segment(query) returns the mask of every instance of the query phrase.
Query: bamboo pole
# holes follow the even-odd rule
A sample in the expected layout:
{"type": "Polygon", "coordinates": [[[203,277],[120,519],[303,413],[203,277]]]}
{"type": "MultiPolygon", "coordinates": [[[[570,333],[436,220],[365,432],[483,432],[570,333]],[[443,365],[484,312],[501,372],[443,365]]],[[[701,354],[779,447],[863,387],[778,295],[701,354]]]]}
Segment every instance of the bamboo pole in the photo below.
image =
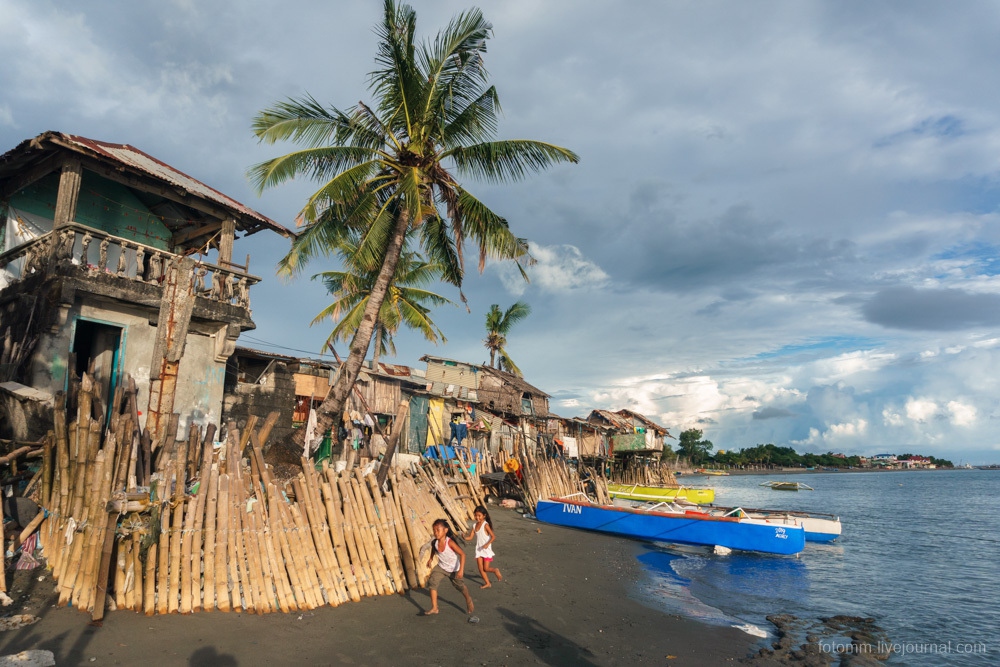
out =
{"type": "Polygon", "coordinates": [[[314,466],[310,464],[304,468],[305,485],[308,501],[308,510],[320,528],[319,538],[323,545],[337,597],[336,604],[348,601],[350,597],[347,589],[346,572],[349,568],[348,560],[341,560],[334,543],[334,530],[326,510],[322,496],[322,487],[321,478],[314,466]]]}
{"type": "Polygon", "coordinates": [[[386,576],[386,565],[378,539],[373,526],[367,515],[366,508],[368,504],[362,494],[359,482],[353,478],[347,481],[347,485],[355,500],[353,508],[357,518],[359,531],[362,536],[367,553],[368,563],[373,575],[377,591],[380,595],[390,593],[391,589],[386,576]]]}
{"type": "Polygon", "coordinates": [[[284,586],[287,582],[277,568],[274,555],[272,542],[266,532],[267,520],[267,508],[263,498],[264,494],[259,485],[259,480],[254,479],[254,501],[251,511],[246,515],[250,533],[253,537],[252,543],[257,552],[263,584],[262,596],[271,611],[279,609],[284,612],[289,612],[289,607],[284,586]]]}
{"type": "Polygon", "coordinates": [[[378,562],[380,571],[384,573],[387,586],[386,592],[402,592],[403,588],[401,567],[398,558],[398,547],[393,542],[394,534],[390,535],[384,522],[384,508],[381,504],[380,494],[371,475],[369,475],[370,486],[366,485],[365,479],[359,471],[356,475],[359,488],[362,498],[362,504],[368,520],[374,531],[373,538],[376,542],[376,556],[381,558],[378,562]]]}
{"type": "Polygon", "coordinates": [[[358,581],[352,570],[344,536],[343,515],[336,509],[332,488],[328,480],[322,484],[324,507],[326,512],[328,524],[331,528],[331,535],[345,585],[348,598],[352,601],[359,601],[361,597],[358,588],[358,581]]]}
{"type": "Polygon", "coordinates": [[[239,604],[238,593],[234,585],[234,593],[231,606],[229,583],[230,573],[229,560],[235,557],[229,552],[234,545],[230,539],[229,509],[230,505],[229,489],[230,479],[229,474],[220,474],[219,481],[217,512],[216,553],[215,570],[216,592],[216,607],[221,611],[227,612],[239,604]]]}
{"type": "Polygon", "coordinates": [[[237,535],[238,549],[242,549],[241,565],[245,560],[245,566],[242,571],[244,586],[244,594],[250,604],[250,610],[260,614],[271,611],[271,603],[269,598],[273,597],[265,588],[259,560],[259,553],[254,544],[255,534],[249,529],[249,517],[244,486],[240,483],[236,489],[236,512],[239,517],[240,529],[237,535]]]}
{"type": "MultiPolygon", "coordinates": [[[[87,525],[80,533],[71,533],[73,537],[73,543],[65,548],[66,556],[61,560],[62,574],[59,578],[60,589],[59,606],[65,606],[73,599],[76,586],[77,579],[86,575],[85,571],[89,563],[85,556],[93,545],[89,542],[94,533],[92,525],[87,525]]],[[[100,502],[96,491],[105,466],[105,451],[97,453],[94,469],[91,476],[91,490],[88,496],[91,502],[91,509],[100,502]]],[[[94,517],[97,509],[92,509],[94,517]]]]}
{"type": "Polygon", "coordinates": [[[307,477],[304,475],[298,479],[292,480],[298,505],[302,507],[306,514],[304,521],[308,525],[309,531],[315,547],[318,561],[317,567],[323,587],[327,594],[327,602],[332,606],[337,606],[342,598],[342,589],[336,580],[336,576],[339,566],[332,552],[332,544],[327,531],[322,530],[326,527],[320,517],[314,504],[307,477]]]}
{"type": "Polygon", "coordinates": [[[170,558],[168,588],[168,613],[175,613],[179,611],[179,607],[181,588],[181,576],[182,542],[185,506],[187,505],[184,491],[183,472],[186,465],[186,458],[182,455],[178,455],[175,459],[174,473],[175,477],[175,491],[173,499],[171,532],[169,542],[170,558]]]}
{"type": "Polygon", "coordinates": [[[346,550],[348,554],[346,562],[342,557],[340,562],[345,563],[345,574],[352,578],[358,598],[374,594],[374,590],[369,577],[363,566],[361,553],[358,546],[354,531],[354,521],[351,511],[340,490],[341,479],[333,470],[327,469],[327,485],[323,488],[330,493],[330,502],[328,506],[334,511],[334,520],[340,540],[341,553],[346,550]]]}
{"type": "Polygon", "coordinates": [[[387,507],[393,514],[393,523],[396,533],[408,585],[411,589],[419,587],[419,580],[413,547],[405,522],[404,514],[399,501],[399,487],[394,478],[393,488],[388,495],[387,507]]]}
{"type": "Polygon", "coordinates": [[[143,611],[146,616],[150,616],[154,615],[156,607],[155,591],[156,585],[157,544],[153,543],[147,551],[144,571],[143,586],[144,590],[143,597],[143,611]]]}
{"type": "Polygon", "coordinates": [[[312,609],[322,605],[323,601],[322,591],[317,583],[318,573],[317,575],[314,558],[306,547],[303,532],[297,524],[293,512],[294,506],[280,501],[275,504],[281,516],[282,523],[286,528],[285,534],[288,540],[289,548],[300,576],[300,583],[307,601],[307,608],[312,609]]]}
{"type": "Polygon", "coordinates": [[[368,552],[359,515],[355,506],[356,502],[343,476],[339,476],[337,480],[337,486],[335,491],[339,491],[339,495],[342,503],[345,520],[345,535],[348,540],[348,546],[349,552],[353,544],[354,550],[351,554],[351,561],[356,573],[360,570],[365,594],[374,596],[379,594],[374,574],[371,569],[371,558],[368,552]]]}
{"type": "Polygon", "coordinates": [[[225,563],[226,571],[224,581],[227,581],[232,610],[239,608],[245,611],[251,610],[248,605],[248,599],[244,597],[242,588],[241,571],[244,556],[240,543],[241,520],[237,505],[236,490],[243,483],[239,477],[238,445],[235,440],[229,443],[227,458],[227,466],[228,482],[226,490],[220,499],[220,508],[225,507],[227,526],[224,535],[227,555],[225,563]]]}
{"type": "Polygon", "coordinates": [[[211,464],[207,491],[204,539],[204,547],[203,566],[204,570],[203,591],[203,608],[207,611],[212,611],[216,606],[216,572],[217,508],[219,489],[219,466],[214,460],[211,464]]]}
{"type": "Polygon", "coordinates": [[[169,544],[170,536],[169,532],[171,516],[169,500],[169,484],[166,480],[167,472],[163,472],[164,477],[159,481],[163,488],[158,490],[163,496],[159,499],[159,517],[160,533],[158,537],[158,556],[156,598],[156,612],[161,615],[168,613],[168,602],[169,598],[168,585],[168,578],[170,558],[169,544]]]}
{"type": "Polygon", "coordinates": [[[295,604],[297,608],[306,610],[314,608],[307,592],[304,577],[300,576],[296,554],[292,552],[288,532],[278,505],[284,501],[280,499],[273,484],[268,488],[269,522],[275,550],[281,553],[283,564],[288,575],[295,604]]]}
{"type": "Polygon", "coordinates": [[[210,492],[209,485],[212,461],[210,456],[197,455],[197,459],[201,466],[198,478],[199,482],[195,502],[195,512],[191,535],[190,561],[185,561],[184,567],[190,569],[188,590],[191,598],[191,611],[200,611],[203,607],[202,596],[202,571],[205,559],[202,553],[202,548],[204,537],[204,525],[206,510],[207,498],[210,492]]]}

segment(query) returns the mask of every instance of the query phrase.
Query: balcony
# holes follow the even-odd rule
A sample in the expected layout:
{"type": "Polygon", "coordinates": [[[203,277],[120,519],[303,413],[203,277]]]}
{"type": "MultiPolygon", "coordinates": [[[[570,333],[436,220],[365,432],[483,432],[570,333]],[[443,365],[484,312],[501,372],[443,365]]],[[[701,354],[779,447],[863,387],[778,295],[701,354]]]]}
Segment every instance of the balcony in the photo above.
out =
{"type": "MultiPolygon", "coordinates": [[[[159,287],[165,278],[168,262],[182,257],[151,246],[105,234],[98,230],[74,223],[70,223],[10,250],[0,255],[0,291],[37,275],[49,273],[64,274],[68,271],[109,283],[118,288],[149,286],[159,287]]],[[[250,309],[250,286],[260,282],[260,278],[232,268],[225,268],[204,262],[194,261],[193,288],[197,296],[217,303],[247,310],[250,309]]]]}

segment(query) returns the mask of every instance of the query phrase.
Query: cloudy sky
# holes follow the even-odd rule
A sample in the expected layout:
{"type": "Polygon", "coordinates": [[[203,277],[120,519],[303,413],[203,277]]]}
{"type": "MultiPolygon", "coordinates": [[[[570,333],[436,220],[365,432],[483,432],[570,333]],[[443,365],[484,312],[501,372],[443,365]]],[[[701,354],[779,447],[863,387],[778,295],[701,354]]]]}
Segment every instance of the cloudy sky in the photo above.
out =
{"type": "MultiPolygon", "coordinates": [[[[699,427],[717,448],[733,449],[771,442],[804,451],[925,453],[971,463],[1000,462],[1000,277],[998,207],[1000,196],[1000,6],[994,3],[893,2],[494,0],[483,6],[496,31],[486,61],[504,108],[501,137],[541,139],[574,149],[582,161],[503,188],[467,183],[529,240],[538,262],[527,285],[506,265],[469,272],[465,288],[470,308],[446,307],[434,313],[449,342],[436,347],[406,332],[399,335],[397,363],[418,366],[425,353],[476,363],[486,361],[484,315],[491,305],[528,301],[534,313],[511,333],[509,351],[531,383],[551,394],[554,413],[580,417],[593,408],[636,409],[673,431],[699,427]]],[[[372,70],[380,2],[168,0],[149,2],[0,0],[0,152],[48,129],[135,146],[291,227],[311,184],[297,183],[255,196],[243,174],[250,165],[291,149],[258,145],[249,129],[253,113],[276,101],[306,93],[342,109],[369,98],[366,74],[372,70]]],[[[308,325],[329,300],[310,274],[286,283],[273,276],[287,242],[263,233],[237,243],[235,254],[252,253],[251,271],[267,279],[252,293],[257,329],[240,339],[246,346],[317,357],[329,328],[308,325]]],[[[416,1],[419,32],[430,37],[468,2],[416,1]]]]}

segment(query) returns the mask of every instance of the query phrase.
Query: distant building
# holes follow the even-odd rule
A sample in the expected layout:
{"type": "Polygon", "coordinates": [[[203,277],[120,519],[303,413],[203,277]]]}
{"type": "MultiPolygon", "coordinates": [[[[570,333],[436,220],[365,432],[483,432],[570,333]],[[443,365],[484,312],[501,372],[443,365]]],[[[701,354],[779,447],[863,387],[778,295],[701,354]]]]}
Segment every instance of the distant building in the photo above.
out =
{"type": "Polygon", "coordinates": [[[667,429],[661,426],[644,416],[626,409],[622,409],[614,412],[606,410],[593,410],[587,420],[590,424],[597,424],[614,429],[611,447],[613,454],[632,453],[659,453],[663,451],[666,437],[671,437],[667,429]]]}

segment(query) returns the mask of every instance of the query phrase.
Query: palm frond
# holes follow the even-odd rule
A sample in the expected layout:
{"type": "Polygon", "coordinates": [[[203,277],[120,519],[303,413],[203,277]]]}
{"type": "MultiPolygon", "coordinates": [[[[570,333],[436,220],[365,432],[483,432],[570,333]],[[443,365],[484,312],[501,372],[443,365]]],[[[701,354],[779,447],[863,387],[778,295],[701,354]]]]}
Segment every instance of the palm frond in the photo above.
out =
{"type": "Polygon", "coordinates": [[[351,124],[347,114],[335,108],[326,109],[309,94],[299,99],[291,98],[273,105],[261,111],[253,118],[251,126],[253,132],[262,143],[273,144],[279,141],[290,141],[312,147],[317,147],[329,144],[342,128],[351,124]]]}
{"type": "Polygon", "coordinates": [[[541,171],[557,163],[565,162],[578,163],[580,158],[572,151],[552,144],[528,140],[502,140],[452,148],[444,153],[442,157],[449,157],[455,162],[457,173],[495,183],[523,180],[528,174],[541,171]]]}

